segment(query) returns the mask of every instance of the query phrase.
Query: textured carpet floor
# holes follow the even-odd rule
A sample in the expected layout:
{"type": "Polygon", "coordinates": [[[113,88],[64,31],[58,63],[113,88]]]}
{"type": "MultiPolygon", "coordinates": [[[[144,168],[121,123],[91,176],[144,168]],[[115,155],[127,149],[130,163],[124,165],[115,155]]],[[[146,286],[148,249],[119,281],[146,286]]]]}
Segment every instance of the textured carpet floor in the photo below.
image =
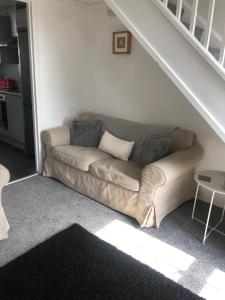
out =
{"type": "Polygon", "coordinates": [[[0,298],[6,300],[17,300],[21,299],[25,300],[70,299],[118,299],[184,300],[196,300],[200,298],[186,289],[152,269],[120,251],[109,244],[99,239],[78,225],[72,225],[71,227],[57,234],[0,269],[0,298]]]}
{"type": "MultiPolygon", "coordinates": [[[[5,188],[3,192],[3,204],[11,227],[8,240],[0,241],[0,266],[4,264],[32,248],[56,233],[77,222],[88,230],[125,252],[131,255],[166,275],[196,293],[208,299],[224,299],[225,291],[218,288],[223,288],[225,277],[225,237],[214,232],[203,247],[202,242],[204,228],[201,224],[191,221],[192,202],[187,202],[163,220],[159,229],[140,229],[135,220],[112,210],[80,194],[75,192],[56,181],[48,178],[39,176],[13,184],[5,188]]],[[[205,219],[208,206],[200,202],[196,211],[205,219]]],[[[214,209],[214,215],[218,215],[218,210],[214,209]]]]}

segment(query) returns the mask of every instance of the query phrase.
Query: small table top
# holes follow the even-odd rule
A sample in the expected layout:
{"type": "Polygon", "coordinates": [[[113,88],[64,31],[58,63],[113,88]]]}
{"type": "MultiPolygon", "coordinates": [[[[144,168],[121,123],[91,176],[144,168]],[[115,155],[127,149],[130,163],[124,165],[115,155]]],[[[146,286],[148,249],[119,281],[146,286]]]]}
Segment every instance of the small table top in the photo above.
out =
{"type": "Polygon", "coordinates": [[[213,192],[215,192],[221,194],[225,194],[225,172],[221,171],[212,170],[208,170],[208,171],[197,172],[194,177],[195,181],[201,186],[213,192]],[[202,180],[199,179],[199,175],[208,176],[206,177],[211,177],[211,181],[209,182],[202,180]]]}

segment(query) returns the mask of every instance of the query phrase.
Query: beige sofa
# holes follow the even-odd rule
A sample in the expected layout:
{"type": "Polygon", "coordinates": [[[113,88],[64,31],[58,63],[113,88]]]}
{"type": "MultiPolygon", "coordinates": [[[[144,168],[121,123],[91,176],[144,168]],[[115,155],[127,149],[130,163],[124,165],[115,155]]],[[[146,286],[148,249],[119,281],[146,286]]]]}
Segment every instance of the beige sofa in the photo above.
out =
{"type": "Polygon", "coordinates": [[[0,166],[0,240],[6,239],[8,236],[9,225],[4,212],[2,205],[2,189],[9,181],[10,177],[9,172],[6,168],[1,165],[0,166]]]}
{"type": "Polygon", "coordinates": [[[96,200],[112,208],[135,218],[142,227],[159,226],[163,218],[185,201],[191,199],[194,194],[194,189],[193,172],[202,155],[201,147],[196,143],[194,134],[188,130],[168,128],[137,123],[92,113],[82,113],[79,119],[84,120],[102,120],[103,129],[107,130],[119,138],[135,141],[154,133],[159,133],[172,138],[171,150],[171,154],[164,158],[148,165],[143,168],[136,163],[132,161],[127,162],[116,159],[105,153],[95,148],[89,148],[74,146],[70,145],[70,137],[69,126],[65,126],[44,131],[42,134],[42,138],[45,148],[44,175],[56,178],[71,188],[96,200]]]}

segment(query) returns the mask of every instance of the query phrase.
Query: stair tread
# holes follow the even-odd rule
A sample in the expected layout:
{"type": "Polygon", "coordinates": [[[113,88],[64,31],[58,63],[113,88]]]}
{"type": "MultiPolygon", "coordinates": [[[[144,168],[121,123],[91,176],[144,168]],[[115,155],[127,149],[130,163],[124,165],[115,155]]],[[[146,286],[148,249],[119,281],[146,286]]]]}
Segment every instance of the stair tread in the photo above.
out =
{"type": "MultiPolygon", "coordinates": [[[[195,29],[195,37],[200,41],[202,37],[203,31],[204,33],[204,29],[198,26],[196,26],[195,29]]],[[[189,30],[190,26],[190,24],[185,22],[182,22],[187,29],[189,30]]]]}
{"type": "MultiPolygon", "coordinates": [[[[170,2],[168,2],[168,8],[175,16],[176,14],[176,6],[177,8],[176,4],[174,4],[170,2]]],[[[184,14],[185,10],[184,12],[184,8],[182,8],[181,17],[182,18],[184,14]]]]}
{"type": "Polygon", "coordinates": [[[182,22],[185,27],[189,30],[190,26],[190,24],[186,22],[182,22]]]}
{"type": "Polygon", "coordinates": [[[213,55],[216,60],[219,60],[220,53],[220,49],[218,48],[213,47],[209,47],[209,52],[213,55]]]}
{"type": "Polygon", "coordinates": [[[203,28],[196,26],[195,31],[195,37],[200,41],[202,37],[204,30],[203,28]]]}

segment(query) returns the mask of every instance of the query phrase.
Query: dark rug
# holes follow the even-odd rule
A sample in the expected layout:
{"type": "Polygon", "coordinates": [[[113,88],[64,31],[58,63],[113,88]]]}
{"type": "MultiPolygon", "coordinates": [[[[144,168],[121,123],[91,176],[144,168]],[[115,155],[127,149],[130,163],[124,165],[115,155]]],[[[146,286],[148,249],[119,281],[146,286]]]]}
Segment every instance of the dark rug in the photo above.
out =
{"type": "Polygon", "coordinates": [[[69,299],[148,299],[173,300],[177,299],[182,300],[200,299],[200,298],[181,286],[122,252],[93,235],[78,225],[74,225],[59,233],[8,264],[4,266],[0,269],[0,299],[5,300],[22,299],[20,300],[69,299]]]}

